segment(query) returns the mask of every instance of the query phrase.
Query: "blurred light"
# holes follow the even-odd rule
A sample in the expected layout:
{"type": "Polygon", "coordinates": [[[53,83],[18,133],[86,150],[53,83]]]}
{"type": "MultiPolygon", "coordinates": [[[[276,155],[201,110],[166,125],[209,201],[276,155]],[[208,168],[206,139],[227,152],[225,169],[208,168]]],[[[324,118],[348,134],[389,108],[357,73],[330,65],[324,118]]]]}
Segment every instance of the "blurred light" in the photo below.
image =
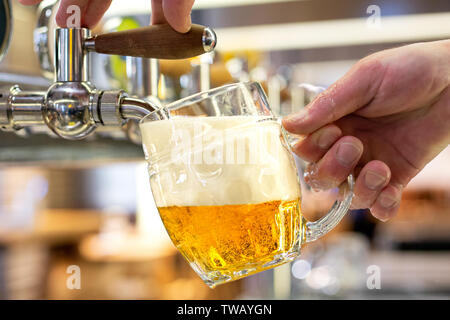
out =
{"type": "Polygon", "coordinates": [[[136,194],[134,190],[136,183],[135,171],[136,165],[131,163],[115,163],[89,169],[89,173],[86,188],[86,201],[89,201],[89,205],[95,208],[113,208],[111,207],[122,208],[118,211],[124,211],[128,213],[134,212],[136,209],[136,194]]]}
{"type": "Polygon", "coordinates": [[[326,294],[331,296],[332,295],[336,295],[339,291],[341,288],[339,281],[335,278],[334,277],[334,281],[327,286],[323,288],[322,287],[322,292],[326,294]]]}
{"type": "Polygon", "coordinates": [[[19,194],[18,198],[26,197],[29,198],[35,199],[36,201],[41,200],[47,195],[48,189],[48,180],[41,176],[33,176],[27,184],[23,193],[19,194]]]}
{"type": "Polygon", "coordinates": [[[9,214],[2,217],[0,224],[1,228],[29,228],[33,227],[34,217],[39,202],[44,199],[48,191],[48,181],[43,177],[38,175],[30,178],[27,182],[24,188],[20,189],[13,197],[10,206],[6,209],[4,205],[0,209],[0,213],[5,212],[9,214]]]}
{"type": "Polygon", "coordinates": [[[310,274],[311,270],[311,265],[308,261],[304,260],[299,260],[293,263],[291,271],[293,276],[298,279],[304,279],[310,274]]]}
{"type": "Polygon", "coordinates": [[[184,88],[188,88],[190,85],[190,76],[186,74],[179,77],[181,78],[179,79],[181,87],[184,88]]]}
{"type": "Polygon", "coordinates": [[[262,82],[267,81],[267,72],[265,68],[261,67],[256,67],[250,71],[250,77],[252,81],[257,81],[262,82]]]}
{"type": "Polygon", "coordinates": [[[234,58],[226,62],[226,65],[227,69],[234,78],[239,78],[240,74],[243,72],[244,68],[242,59],[236,58],[234,58]]]}
{"type": "Polygon", "coordinates": [[[306,282],[311,288],[316,289],[322,289],[332,284],[336,281],[336,279],[333,274],[333,270],[328,266],[322,266],[314,268],[313,268],[310,273],[306,278],[306,282]]]}

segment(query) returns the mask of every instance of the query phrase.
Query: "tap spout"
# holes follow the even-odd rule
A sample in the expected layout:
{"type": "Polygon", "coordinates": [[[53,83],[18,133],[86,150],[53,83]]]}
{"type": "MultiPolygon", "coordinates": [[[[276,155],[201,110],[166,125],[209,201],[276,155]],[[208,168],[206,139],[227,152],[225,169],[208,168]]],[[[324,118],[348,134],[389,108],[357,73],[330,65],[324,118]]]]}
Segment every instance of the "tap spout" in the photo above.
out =
{"type": "Polygon", "coordinates": [[[159,102],[154,99],[141,99],[126,97],[121,100],[120,106],[120,113],[123,119],[131,119],[140,120],[152,112],[158,110],[161,106],[159,102]]]}
{"type": "Polygon", "coordinates": [[[152,96],[145,98],[130,97],[127,93],[122,90],[114,90],[110,91],[103,91],[100,95],[99,103],[97,107],[98,111],[93,113],[94,115],[98,114],[98,119],[95,121],[105,126],[123,126],[127,120],[140,120],[151,113],[162,108],[162,106],[158,99],[152,96]]]}

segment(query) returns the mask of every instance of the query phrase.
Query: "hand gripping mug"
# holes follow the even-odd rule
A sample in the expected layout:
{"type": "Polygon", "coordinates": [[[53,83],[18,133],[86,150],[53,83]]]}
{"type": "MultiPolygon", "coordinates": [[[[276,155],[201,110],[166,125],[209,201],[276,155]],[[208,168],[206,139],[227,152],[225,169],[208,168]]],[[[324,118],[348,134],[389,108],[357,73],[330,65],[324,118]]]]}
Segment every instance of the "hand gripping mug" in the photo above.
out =
{"type": "Polygon", "coordinates": [[[287,142],[287,134],[271,111],[263,90],[257,82],[227,85],[191,96],[175,102],[146,116],[140,123],[144,150],[148,164],[152,192],[163,223],[173,243],[205,283],[212,288],[219,284],[235,280],[291,261],[299,256],[301,244],[317,239],[335,227],[348,210],[352,201],[354,181],[352,175],[341,188],[342,200],[337,200],[329,212],[318,221],[308,222],[301,216],[301,191],[295,163],[287,142]]]}

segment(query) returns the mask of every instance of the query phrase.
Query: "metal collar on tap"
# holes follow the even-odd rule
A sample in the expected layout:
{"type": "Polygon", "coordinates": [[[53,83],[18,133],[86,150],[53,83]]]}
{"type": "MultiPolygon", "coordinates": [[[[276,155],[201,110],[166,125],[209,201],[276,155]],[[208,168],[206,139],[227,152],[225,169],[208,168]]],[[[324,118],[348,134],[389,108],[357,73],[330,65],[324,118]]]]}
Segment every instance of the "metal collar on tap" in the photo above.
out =
{"type": "Polygon", "coordinates": [[[140,120],[150,113],[162,107],[158,99],[155,98],[141,99],[133,97],[129,97],[123,90],[111,90],[109,91],[103,91],[100,95],[96,113],[94,110],[94,117],[96,117],[95,121],[104,125],[122,125],[124,121],[129,119],[140,120]]]}

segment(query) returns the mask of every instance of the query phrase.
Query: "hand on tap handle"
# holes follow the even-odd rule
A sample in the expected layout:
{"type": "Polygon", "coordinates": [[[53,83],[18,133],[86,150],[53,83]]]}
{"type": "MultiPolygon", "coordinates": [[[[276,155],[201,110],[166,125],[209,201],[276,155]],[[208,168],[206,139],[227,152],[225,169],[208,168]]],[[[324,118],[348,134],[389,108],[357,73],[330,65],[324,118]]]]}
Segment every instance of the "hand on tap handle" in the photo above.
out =
{"type": "MultiPolygon", "coordinates": [[[[195,0],[151,0],[152,9],[151,22],[153,24],[162,24],[167,23],[178,32],[185,33],[189,31],[191,27],[191,22],[190,13],[195,0]]],[[[92,28],[98,23],[110,5],[112,0],[61,0],[60,7],[56,17],[56,21],[60,27],[66,27],[66,22],[68,17],[67,8],[71,5],[78,5],[80,8],[82,13],[81,22],[82,27],[92,28]]],[[[19,0],[22,4],[29,5],[34,5],[39,3],[43,0],[19,0]]]]}
{"type": "Polygon", "coordinates": [[[357,176],[353,208],[370,208],[373,215],[382,220],[390,219],[398,210],[402,191],[412,178],[417,174],[450,143],[450,40],[421,43],[383,51],[369,56],[356,63],[346,75],[321,94],[304,109],[284,119],[282,124],[289,131],[306,137],[294,146],[294,151],[301,157],[313,163],[307,176],[311,185],[319,189],[331,187],[339,185],[353,169],[357,176]]]}

